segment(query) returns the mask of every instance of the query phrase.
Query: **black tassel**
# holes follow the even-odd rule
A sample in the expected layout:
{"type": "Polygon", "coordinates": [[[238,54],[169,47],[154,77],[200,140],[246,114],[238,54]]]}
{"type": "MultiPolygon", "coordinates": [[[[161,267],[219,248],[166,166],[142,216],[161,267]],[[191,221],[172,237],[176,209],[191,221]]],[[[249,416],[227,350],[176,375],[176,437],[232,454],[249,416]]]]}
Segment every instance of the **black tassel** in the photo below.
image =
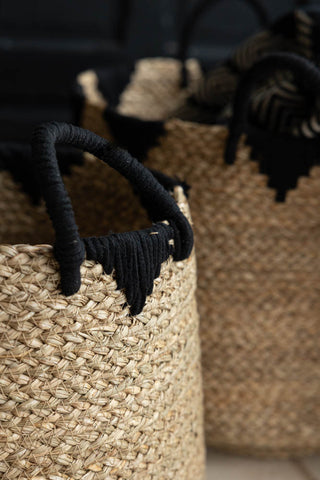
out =
{"type": "Polygon", "coordinates": [[[83,240],[85,247],[88,260],[93,260],[101,264],[106,274],[111,274],[114,268],[116,281],[119,290],[124,289],[126,296],[132,315],[140,313],[145,303],[147,296],[152,293],[154,281],[160,274],[161,266],[173,253],[173,246],[169,243],[175,236],[173,229],[162,223],[158,223],[145,230],[115,234],[96,238],[86,238],[83,240]]]}

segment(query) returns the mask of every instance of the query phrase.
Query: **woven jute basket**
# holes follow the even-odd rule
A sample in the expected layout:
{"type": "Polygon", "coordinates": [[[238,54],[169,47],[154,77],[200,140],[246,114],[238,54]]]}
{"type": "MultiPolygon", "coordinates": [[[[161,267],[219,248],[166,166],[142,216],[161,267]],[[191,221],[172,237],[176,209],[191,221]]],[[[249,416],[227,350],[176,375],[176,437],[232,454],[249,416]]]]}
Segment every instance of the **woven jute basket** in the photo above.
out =
{"type": "MultiPolygon", "coordinates": [[[[195,223],[198,271],[198,297],[203,355],[206,439],[209,445],[227,451],[264,456],[298,456],[320,451],[320,352],[319,345],[320,323],[320,167],[308,160],[310,151],[315,152],[313,141],[287,137],[253,129],[249,132],[246,144],[243,137],[238,147],[236,160],[231,166],[226,163],[224,156],[229,129],[225,126],[182,121],[174,116],[188,96],[188,90],[182,89],[180,80],[181,64],[175,59],[141,59],[133,69],[127,71],[127,83],[120,92],[112,89],[111,102],[105,95],[110,91],[112,72],[85,72],[77,77],[82,93],[82,107],[81,124],[91,128],[108,138],[113,138],[138,155],[145,163],[170,175],[177,175],[191,185],[190,203],[195,223]],[[286,177],[283,168],[290,176],[295,166],[298,172],[293,186],[281,186],[278,181],[286,177]],[[287,188],[285,201],[275,201],[284,195],[280,188],[287,188]]],[[[188,77],[196,81],[200,74],[197,62],[190,59],[188,63],[188,77]]]]}
{"type": "Polygon", "coordinates": [[[127,153],[113,147],[106,141],[91,133],[70,125],[51,123],[38,128],[35,132],[32,163],[40,181],[34,183],[33,193],[41,185],[45,203],[34,204],[24,182],[16,183],[12,164],[0,170],[0,209],[1,215],[0,244],[0,414],[1,418],[0,475],[3,480],[91,480],[122,479],[165,480],[169,479],[202,480],[204,473],[204,455],[202,398],[197,307],[195,299],[196,271],[188,204],[182,187],[165,176],[150,172],[127,153]],[[86,154],[81,165],[70,166],[69,173],[63,179],[75,208],[75,217],[82,234],[91,238],[80,238],[75,225],[72,208],[57,167],[54,142],[71,144],[96,155],[125,176],[134,186],[154,223],[151,227],[139,200],[125,180],[95,157],[86,154]],[[103,237],[91,236],[107,234],[111,226],[117,232],[103,237]],[[52,221],[53,228],[46,212],[45,202],[52,221]]]}

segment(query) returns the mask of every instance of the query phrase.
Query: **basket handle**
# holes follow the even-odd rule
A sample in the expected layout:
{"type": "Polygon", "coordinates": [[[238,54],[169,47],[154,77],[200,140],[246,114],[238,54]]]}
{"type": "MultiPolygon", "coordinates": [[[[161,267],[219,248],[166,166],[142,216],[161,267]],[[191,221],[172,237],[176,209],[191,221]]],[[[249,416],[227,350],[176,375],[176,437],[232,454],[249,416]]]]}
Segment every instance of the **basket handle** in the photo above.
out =
{"type": "MultiPolygon", "coordinates": [[[[186,87],[188,84],[188,78],[186,66],[186,59],[192,36],[195,28],[198,22],[207,9],[211,6],[219,4],[222,0],[199,0],[191,11],[183,25],[179,41],[177,58],[182,62],[181,73],[181,81],[182,87],[186,87]]],[[[265,28],[269,21],[267,12],[260,0],[244,0],[253,10],[256,14],[260,25],[265,28]]]]}
{"type": "MultiPolygon", "coordinates": [[[[34,130],[32,145],[33,161],[39,177],[46,206],[54,228],[56,236],[54,251],[61,270],[61,282],[62,292],[66,295],[71,295],[77,292],[81,284],[80,267],[85,257],[85,242],[80,237],[71,202],[63,182],[57,161],[55,143],[68,144],[91,153],[116,170],[129,181],[140,196],[152,220],[156,222],[168,221],[169,225],[161,225],[171,231],[174,241],[173,258],[178,261],[186,258],[190,255],[193,245],[193,234],[189,223],[170,194],[159,182],[149,170],[127,152],[116,147],[106,140],[87,130],[65,123],[50,122],[39,126],[34,130]]],[[[128,258],[128,254],[122,254],[123,261],[132,264],[134,259],[128,258]]],[[[133,238],[128,238],[128,234],[114,234],[112,239],[126,235],[127,241],[133,242],[133,238]]],[[[159,259],[159,252],[154,253],[140,251],[139,255],[156,255],[159,259]]],[[[110,236],[98,237],[99,241],[105,242],[110,236]]],[[[126,283],[122,277],[119,283],[126,283]]],[[[105,258],[105,262],[109,265],[110,261],[105,258]]],[[[91,251],[91,259],[95,258],[91,251]]],[[[90,242],[91,248],[94,242],[90,242]]]]}
{"type": "Polygon", "coordinates": [[[229,134],[226,145],[225,154],[225,160],[228,165],[234,163],[235,159],[238,142],[241,135],[245,130],[246,126],[251,95],[252,91],[258,82],[261,81],[276,71],[283,70],[288,70],[292,72],[297,82],[303,88],[314,93],[315,95],[320,94],[320,72],[315,64],[303,57],[296,54],[286,53],[274,53],[265,56],[243,75],[239,82],[235,95],[233,107],[233,115],[230,123],[229,134]]]}

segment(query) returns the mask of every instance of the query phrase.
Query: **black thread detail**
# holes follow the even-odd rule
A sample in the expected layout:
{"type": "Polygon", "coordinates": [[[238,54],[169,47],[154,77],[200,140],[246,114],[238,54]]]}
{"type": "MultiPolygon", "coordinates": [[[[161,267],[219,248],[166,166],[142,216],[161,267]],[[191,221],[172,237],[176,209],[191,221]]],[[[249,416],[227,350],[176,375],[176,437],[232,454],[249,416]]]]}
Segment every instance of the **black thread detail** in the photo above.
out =
{"type": "Polygon", "coordinates": [[[158,144],[160,137],[165,134],[164,122],[160,121],[148,121],[133,117],[121,115],[111,108],[105,108],[104,117],[117,143],[128,150],[132,155],[140,160],[143,160],[150,149],[158,144]]]}
{"type": "Polygon", "coordinates": [[[168,259],[169,255],[173,255],[173,248],[169,243],[173,236],[173,232],[164,224],[159,223],[146,230],[126,233],[114,234],[108,236],[96,238],[85,238],[84,242],[86,249],[88,259],[96,261],[100,263],[107,274],[111,274],[114,268],[118,289],[125,289],[127,301],[131,308],[131,314],[135,315],[141,312],[145,303],[147,296],[151,294],[153,290],[154,280],[159,276],[162,263],[168,259]]]}
{"type": "MultiPolygon", "coordinates": [[[[199,0],[188,16],[183,26],[180,37],[177,58],[182,62],[181,73],[181,83],[182,87],[186,87],[188,84],[188,78],[186,66],[186,62],[187,54],[193,33],[197,23],[207,9],[212,6],[216,5],[222,0],[199,0]]],[[[257,15],[260,26],[265,27],[269,24],[269,21],[267,12],[260,0],[245,0],[245,3],[252,7],[253,10],[257,15]]]]}
{"type": "Polygon", "coordinates": [[[131,312],[139,313],[143,307],[147,293],[152,291],[154,279],[159,275],[161,265],[171,254],[176,262],[189,257],[193,247],[193,234],[190,224],[173,199],[152,173],[127,152],[116,147],[106,140],[91,132],[68,124],[54,122],[38,126],[33,137],[33,157],[41,185],[46,205],[56,233],[54,252],[60,266],[62,292],[66,295],[71,295],[77,292],[81,285],[80,268],[86,254],[89,259],[102,263],[104,269],[109,274],[114,268],[119,289],[125,288],[131,312]],[[150,229],[122,234],[114,234],[104,237],[97,237],[81,240],[75,220],[70,199],[65,189],[58,167],[55,150],[55,143],[69,144],[92,153],[124,176],[139,194],[152,220],[156,224],[150,229]],[[169,225],[159,223],[167,221],[169,225]],[[169,240],[173,240],[173,247],[169,240]]]}
{"type": "MultiPolygon", "coordinates": [[[[114,108],[118,105],[120,96],[129,82],[131,74],[134,69],[134,63],[130,61],[120,58],[118,63],[114,64],[109,68],[98,68],[94,70],[98,80],[98,88],[104,98],[107,100],[109,108],[114,108]]],[[[71,103],[73,114],[73,120],[77,126],[81,126],[82,122],[82,115],[86,99],[82,86],[76,80],[72,86],[71,97],[71,103]]]]}
{"type": "Polygon", "coordinates": [[[123,61],[118,64],[112,66],[112,68],[98,68],[95,70],[98,80],[98,88],[101,93],[108,103],[109,108],[113,108],[117,106],[119,102],[119,99],[121,94],[129,83],[132,72],[134,71],[135,65],[133,62],[126,61],[126,62],[123,61]]]}

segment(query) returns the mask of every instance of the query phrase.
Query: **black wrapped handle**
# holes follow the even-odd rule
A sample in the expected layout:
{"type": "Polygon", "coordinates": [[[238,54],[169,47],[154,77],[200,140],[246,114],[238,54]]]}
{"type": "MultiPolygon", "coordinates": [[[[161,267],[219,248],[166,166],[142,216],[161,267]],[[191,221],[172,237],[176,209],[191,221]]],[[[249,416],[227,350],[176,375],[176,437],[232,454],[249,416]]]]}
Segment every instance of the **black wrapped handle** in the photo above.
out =
{"type": "MultiPolygon", "coordinates": [[[[156,222],[168,221],[167,228],[173,233],[174,241],[173,256],[175,260],[183,260],[190,255],[193,245],[193,234],[190,224],[179,208],[175,201],[150,171],[128,153],[90,131],[65,123],[52,122],[41,125],[34,130],[32,145],[33,161],[38,173],[47,210],[52,222],[56,235],[54,250],[57,259],[60,265],[62,292],[66,295],[71,295],[77,292],[81,285],[80,268],[86,254],[85,243],[80,237],[71,202],[63,182],[57,161],[55,144],[59,143],[73,146],[89,152],[99,158],[120,173],[129,181],[140,196],[152,220],[156,222]]],[[[117,236],[113,235],[112,243],[117,236]]],[[[96,239],[100,240],[109,236],[96,239]]]]}
{"type": "MultiPolygon", "coordinates": [[[[222,0],[199,0],[188,16],[182,28],[179,42],[177,58],[182,61],[181,74],[181,79],[182,87],[186,87],[188,84],[188,78],[186,66],[186,60],[187,54],[195,27],[202,16],[209,7],[219,4],[222,0]]],[[[244,0],[253,10],[256,13],[260,26],[265,27],[269,24],[269,20],[267,12],[260,0],[244,0]]]]}
{"type": "Polygon", "coordinates": [[[265,56],[246,72],[241,78],[235,95],[233,107],[233,115],[230,124],[229,134],[226,145],[225,156],[226,163],[231,164],[235,161],[237,147],[240,136],[245,131],[252,92],[258,82],[260,82],[277,71],[282,70],[288,70],[292,72],[297,82],[304,90],[313,92],[315,96],[320,94],[320,72],[315,64],[303,57],[296,54],[286,53],[274,53],[265,56]]]}

